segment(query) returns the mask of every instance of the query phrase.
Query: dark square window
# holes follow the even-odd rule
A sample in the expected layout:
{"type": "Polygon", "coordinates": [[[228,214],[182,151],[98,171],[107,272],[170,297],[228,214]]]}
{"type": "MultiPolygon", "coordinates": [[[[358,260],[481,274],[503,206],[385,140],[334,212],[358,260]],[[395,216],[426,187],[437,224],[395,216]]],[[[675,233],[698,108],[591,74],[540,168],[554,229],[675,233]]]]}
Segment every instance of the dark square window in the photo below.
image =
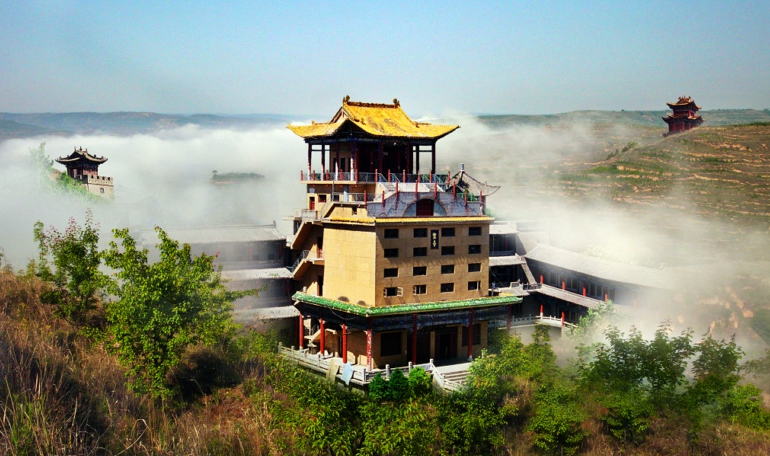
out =
{"type": "Polygon", "coordinates": [[[385,229],[384,232],[384,238],[388,239],[392,239],[400,237],[399,236],[399,230],[397,229],[385,229]]]}
{"type": "Polygon", "coordinates": [[[384,257],[387,258],[396,258],[399,256],[397,248],[391,248],[389,249],[384,249],[384,257]]]}
{"type": "MultiPolygon", "coordinates": [[[[481,324],[473,324],[473,345],[479,345],[481,342],[481,324]]],[[[468,343],[468,326],[462,326],[462,346],[467,347],[468,343]]]]}
{"type": "Polygon", "coordinates": [[[451,265],[442,265],[441,268],[441,273],[444,274],[453,274],[454,272],[455,267],[452,263],[451,265]]]}
{"type": "Polygon", "coordinates": [[[422,238],[427,237],[427,228],[415,228],[414,231],[414,237],[417,238],[422,238]]]}
{"type": "Polygon", "coordinates": [[[380,337],[381,356],[389,356],[400,355],[402,350],[402,336],[401,332],[391,332],[389,333],[382,333],[380,337]]]}
{"type": "Polygon", "coordinates": [[[418,285],[414,285],[413,288],[413,294],[416,295],[426,294],[426,286],[425,284],[422,284],[418,285]]]}
{"type": "Polygon", "coordinates": [[[482,228],[480,227],[469,227],[469,236],[481,236],[482,232],[482,228]]]}
{"type": "Polygon", "coordinates": [[[444,255],[454,255],[455,253],[455,247],[453,246],[443,246],[441,249],[441,254],[444,255]]]}
{"type": "Polygon", "coordinates": [[[468,266],[468,272],[480,272],[481,270],[481,263],[469,263],[468,266]]]}
{"type": "Polygon", "coordinates": [[[477,244],[475,245],[469,245],[468,248],[468,253],[471,254],[480,254],[482,250],[481,247],[482,246],[477,244]]]}
{"type": "Polygon", "coordinates": [[[454,283],[442,283],[440,286],[440,291],[443,293],[454,292],[454,283]]]}
{"type": "Polygon", "coordinates": [[[383,292],[384,297],[396,297],[401,295],[399,287],[388,287],[384,288],[384,294],[383,292]]]}
{"type": "Polygon", "coordinates": [[[453,227],[445,227],[441,229],[441,233],[442,237],[451,237],[455,236],[455,228],[453,227]]]}
{"type": "Polygon", "coordinates": [[[413,256],[416,257],[422,257],[427,256],[427,248],[425,247],[415,247],[413,250],[413,256]]]}
{"type": "Polygon", "coordinates": [[[384,269],[384,276],[385,278],[398,277],[398,268],[388,268],[384,269]]]}
{"type": "Polygon", "coordinates": [[[413,268],[413,276],[423,276],[427,274],[427,267],[425,266],[416,266],[414,267],[413,268]]]}
{"type": "Polygon", "coordinates": [[[468,290],[471,291],[475,290],[479,290],[481,286],[481,282],[479,281],[469,281],[468,284],[468,290]]]}

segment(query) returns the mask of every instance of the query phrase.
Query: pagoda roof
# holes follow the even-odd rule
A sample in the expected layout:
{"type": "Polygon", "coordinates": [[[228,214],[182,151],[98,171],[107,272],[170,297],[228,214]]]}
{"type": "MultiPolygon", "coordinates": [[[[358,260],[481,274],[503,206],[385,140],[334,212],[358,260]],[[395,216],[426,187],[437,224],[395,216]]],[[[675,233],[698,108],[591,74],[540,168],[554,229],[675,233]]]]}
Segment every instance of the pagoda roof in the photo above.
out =
{"type": "Polygon", "coordinates": [[[471,194],[488,196],[493,194],[500,189],[500,186],[495,186],[484,183],[481,182],[471,176],[463,169],[452,177],[448,185],[455,184],[459,189],[468,190],[471,194]]]}
{"type": "Polygon", "coordinates": [[[314,122],[310,125],[287,125],[289,129],[300,137],[306,138],[330,137],[337,133],[344,124],[351,123],[370,135],[380,137],[426,139],[439,139],[457,129],[460,125],[434,125],[429,123],[417,122],[409,118],[401,108],[397,99],[393,99],[393,104],[369,103],[350,101],[349,96],[345,96],[341,107],[328,123],[318,123],[314,122]]]}
{"type": "Polygon", "coordinates": [[[701,107],[696,105],[692,99],[691,97],[682,96],[680,97],[679,97],[678,101],[674,103],[667,103],[668,106],[673,109],[675,107],[683,106],[687,106],[691,104],[697,109],[701,109],[701,107]]]}
{"type": "Polygon", "coordinates": [[[96,164],[100,164],[106,162],[107,158],[102,157],[98,157],[90,154],[87,149],[79,148],[75,148],[73,153],[66,157],[60,157],[55,160],[59,163],[65,165],[82,161],[87,161],[96,164]]]}

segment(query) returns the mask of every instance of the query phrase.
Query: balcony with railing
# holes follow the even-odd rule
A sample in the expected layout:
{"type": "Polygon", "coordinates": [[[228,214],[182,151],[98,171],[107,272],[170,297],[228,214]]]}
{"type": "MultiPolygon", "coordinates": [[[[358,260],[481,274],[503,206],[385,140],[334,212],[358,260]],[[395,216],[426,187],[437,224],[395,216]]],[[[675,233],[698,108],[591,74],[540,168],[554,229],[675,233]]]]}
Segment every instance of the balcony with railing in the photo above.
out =
{"type": "Polygon", "coordinates": [[[409,174],[405,172],[399,173],[360,172],[356,170],[350,172],[330,171],[319,172],[311,171],[301,171],[300,176],[302,183],[325,183],[353,184],[380,183],[407,183],[430,184],[436,183],[440,186],[442,190],[446,190],[446,186],[449,179],[449,175],[435,174],[409,174]]]}

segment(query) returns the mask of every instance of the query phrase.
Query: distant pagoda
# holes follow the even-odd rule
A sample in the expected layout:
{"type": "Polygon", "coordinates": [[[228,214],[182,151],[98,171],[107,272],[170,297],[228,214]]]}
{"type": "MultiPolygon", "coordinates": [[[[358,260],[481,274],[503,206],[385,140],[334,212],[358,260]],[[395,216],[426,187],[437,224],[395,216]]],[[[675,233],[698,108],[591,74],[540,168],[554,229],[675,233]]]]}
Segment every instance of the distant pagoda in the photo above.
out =
{"type": "Polygon", "coordinates": [[[111,177],[99,176],[98,171],[98,167],[108,160],[104,157],[99,157],[89,154],[87,149],[81,147],[74,150],[69,156],[56,158],[56,162],[66,166],[68,176],[84,185],[89,192],[101,196],[112,196],[114,193],[113,181],[111,177]]]}
{"type": "Polygon", "coordinates": [[[669,130],[665,135],[686,131],[696,127],[703,123],[703,118],[696,112],[702,108],[696,105],[691,97],[681,96],[676,103],[666,103],[674,112],[662,119],[668,124],[669,130]]]}

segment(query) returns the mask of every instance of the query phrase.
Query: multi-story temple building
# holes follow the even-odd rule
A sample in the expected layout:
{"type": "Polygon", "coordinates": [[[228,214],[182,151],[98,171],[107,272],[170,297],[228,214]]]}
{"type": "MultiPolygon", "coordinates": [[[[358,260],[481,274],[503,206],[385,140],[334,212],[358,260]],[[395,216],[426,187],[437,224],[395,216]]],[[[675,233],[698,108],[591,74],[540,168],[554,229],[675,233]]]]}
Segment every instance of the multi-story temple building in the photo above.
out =
{"type": "Polygon", "coordinates": [[[307,143],[307,167],[299,175],[306,188],[306,206],[294,214],[294,233],[289,242],[296,259],[291,269],[297,292],[292,296],[300,313],[297,345],[302,350],[312,347],[324,357],[337,359],[368,371],[414,363],[464,361],[478,355],[487,346],[488,327],[510,325],[513,308],[521,303],[519,296],[490,293],[489,235],[493,219],[485,214],[485,198],[497,189],[475,180],[462,170],[453,176],[436,172],[436,142],[459,127],[455,125],[435,125],[411,120],[395,99],[392,104],[353,102],[346,96],[341,107],[329,122],[287,127],[307,143]]]}
{"type": "Polygon", "coordinates": [[[112,177],[102,176],[98,175],[98,166],[107,161],[107,158],[94,156],[88,153],[88,149],[76,148],[69,156],[57,158],[56,161],[66,167],[68,176],[82,184],[90,193],[101,196],[112,196],[114,193],[114,187],[112,177]]]}
{"type": "Polygon", "coordinates": [[[668,124],[669,129],[667,134],[671,134],[686,131],[702,124],[704,119],[696,112],[702,108],[696,105],[691,97],[681,96],[676,103],[666,103],[673,112],[662,119],[668,124]]]}

